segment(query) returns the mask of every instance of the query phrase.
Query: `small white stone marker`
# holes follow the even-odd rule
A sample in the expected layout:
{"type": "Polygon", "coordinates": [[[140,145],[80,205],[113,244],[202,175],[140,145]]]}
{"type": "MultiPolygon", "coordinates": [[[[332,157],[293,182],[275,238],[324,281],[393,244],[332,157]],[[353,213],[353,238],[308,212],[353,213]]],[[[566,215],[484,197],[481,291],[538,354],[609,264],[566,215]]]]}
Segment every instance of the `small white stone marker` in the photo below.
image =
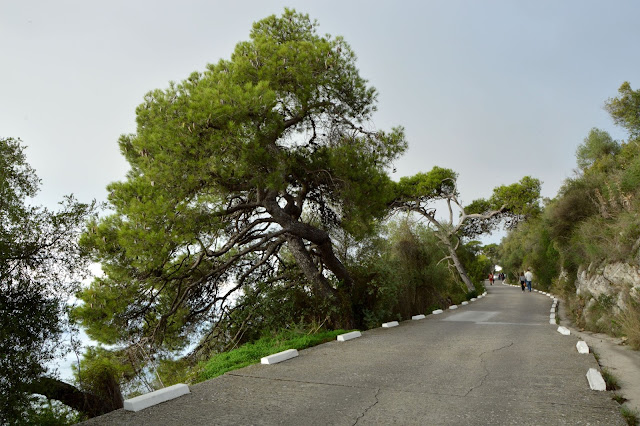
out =
{"type": "Polygon", "coordinates": [[[442,314],[443,312],[443,310],[442,309],[438,309],[433,311],[432,310],[432,314],[436,315],[438,314],[442,314]]]}
{"type": "Polygon", "coordinates": [[[469,302],[468,301],[464,301],[460,304],[462,305],[466,305],[465,306],[469,304],[469,302]]]}
{"type": "Polygon", "coordinates": [[[588,354],[589,352],[589,348],[586,342],[582,341],[578,341],[576,345],[577,351],[581,354],[588,354]]]}
{"type": "Polygon", "coordinates": [[[458,306],[456,305],[452,305],[447,309],[453,310],[458,309],[458,306]]]}
{"type": "Polygon", "coordinates": [[[290,349],[265,357],[261,358],[261,364],[274,364],[293,358],[298,356],[298,351],[295,349],[290,349]]]}
{"type": "Polygon", "coordinates": [[[390,321],[392,322],[383,323],[382,326],[384,328],[390,328],[394,327],[399,326],[399,325],[398,321],[390,321]]]}
{"type": "Polygon", "coordinates": [[[594,368],[590,368],[586,374],[591,390],[602,391],[606,391],[606,384],[601,374],[598,370],[594,368]]]}
{"type": "Polygon", "coordinates": [[[567,328],[563,326],[559,326],[557,330],[560,333],[564,335],[570,335],[570,330],[567,328]]]}
{"type": "Polygon", "coordinates": [[[550,315],[550,319],[554,319],[556,318],[556,314],[555,313],[551,313],[550,315]]]}
{"type": "Polygon", "coordinates": [[[550,310],[551,313],[555,313],[555,307],[552,307],[550,310]]]}
{"type": "Polygon", "coordinates": [[[177,384],[159,390],[138,396],[124,401],[124,410],[136,412],[149,407],[178,397],[190,393],[188,385],[184,384],[177,384]]]}
{"type": "Polygon", "coordinates": [[[479,295],[478,294],[477,299],[480,299],[484,297],[483,295],[479,295]]]}
{"type": "Polygon", "coordinates": [[[554,297],[553,301],[554,299],[554,303],[558,303],[559,300],[557,300],[559,299],[554,297]]]}
{"type": "Polygon", "coordinates": [[[418,320],[425,319],[426,317],[425,315],[421,314],[419,315],[412,316],[412,320],[418,320]]]}
{"type": "Polygon", "coordinates": [[[471,298],[470,301],[473,302],[477,300],[477,298],[471,298]]]}
{"type": "Polygon", "coordinates": [[[554,319],[550,319],[549,323],[552,324],[556,325],[554,324],[556,324],[555,317],[554,319]]]}
{"type": "Polygon", "coordinates": [[[486,291],[481,295],[486,296],[487,294],[487,292],[486,291]]]}
{"type": "Polygon", "coordinates": [[[343,334],[337,336],[337,341],[341,341],[342,342],[360,337],[361,337],[361,332],[359,331],[355,331],[343,334]]]}

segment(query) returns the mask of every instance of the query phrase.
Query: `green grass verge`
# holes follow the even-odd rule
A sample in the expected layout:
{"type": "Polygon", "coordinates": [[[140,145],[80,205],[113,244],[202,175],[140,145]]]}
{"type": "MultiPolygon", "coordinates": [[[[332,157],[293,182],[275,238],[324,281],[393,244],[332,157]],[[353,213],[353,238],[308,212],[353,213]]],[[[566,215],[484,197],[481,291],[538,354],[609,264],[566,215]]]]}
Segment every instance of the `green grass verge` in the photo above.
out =
{"type": "Polygon", "coordinates": [[[258,363],[262,357],[290,349],[296,349],[300,350],[321,344],[335,339],[339,335],[348,332],[344,330],[335,330],[333,331],[326,331],[313,334],[307,334],[293,331],[287,332],[282,332],[274,336],[266,336],[252,343],[246,344],[236,349],[223,353],[215,355],[206,362],[202,369],[199,379],[203,381],[219,376],[229,371],[235,370],[253,364],[258,363]]]}
{"type": "Polygon", "coordinates": [[[638,412],[623,405],[622,407],[621,405],[621,413],[628,425],[633,426],[637,426],[640,422],[640,418],[638,412]]]}
{"type": "Polygon", "coordinates": [[[606,384],[606,389],[609,391],[615,390],[619,390],[620,388],[619,382],[616,376],[611,373],[608,369],[604,368],[603,368],[601,372],[604,380],[606,384]]]}

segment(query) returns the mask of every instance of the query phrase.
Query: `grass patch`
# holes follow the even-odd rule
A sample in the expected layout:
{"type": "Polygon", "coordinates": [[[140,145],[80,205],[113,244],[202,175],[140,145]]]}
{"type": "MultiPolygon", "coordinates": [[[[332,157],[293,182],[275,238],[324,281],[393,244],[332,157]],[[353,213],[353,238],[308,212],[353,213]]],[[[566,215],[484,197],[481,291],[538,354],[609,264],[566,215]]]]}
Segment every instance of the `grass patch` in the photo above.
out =
{"type": "Polygon", "coordinates": [[[602,371],[602,376],[606,384],[606,387],[608,391],[615,390],[619,390],[620,386],[617,378],[609,371],[605,368],[603,368],[602,371]]]}
{"type": "Polygon", "coordinates": [[[621,395],[616,393],[615,392],[612,396],[612,399],[621,405],[625,402],[628,400],[621,395]]]}
{"type": "Polygon", "coordinates": [[[348,332],[344,330],[336,330],[334,331],[325,331],[312,334],[307,334],[293,331],[283,332],[273,336],[266,336],[252,343],[246,344],[236,349],[223,353],[215,355],[205,363],[199,376],[199,381],[207,380],[221,375],[229,371],[235,370],[253,364],[258,363],[262,357],[290,349],[296,349],[300,350],[321,344],[335,339],[339,335],[348,332]]]}
{"type": "Polygon", "coordinates": [[[621,413],[628,425],[633,426],[637,426],[640,422],[640,417],[637,411],[623,405],[620,409],[621,413]]]}

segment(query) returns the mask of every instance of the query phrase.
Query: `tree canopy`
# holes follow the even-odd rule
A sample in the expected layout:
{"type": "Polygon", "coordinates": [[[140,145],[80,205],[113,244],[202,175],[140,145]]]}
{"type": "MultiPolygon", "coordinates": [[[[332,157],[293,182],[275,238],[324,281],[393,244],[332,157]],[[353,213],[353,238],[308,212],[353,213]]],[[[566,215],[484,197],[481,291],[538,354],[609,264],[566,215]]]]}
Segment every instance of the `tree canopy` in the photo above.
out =
{"type": "MultiPolygon", "coordinates": [[[[376,91],[358,74],[353,51],[341,37],[319,36],[316,23],[303,14],[287,9],[282,16],[271,16],[254,24],[248,41],[238,43],[230,60],[222,60],[165,89],[150,91],[136,110],[137,133],[120,137],[120,149],[131,167],[126,180],[109,185],[109,203],[113,213],[89,225],[81,240],[106,273],[78,295],[86,303],[74,312],[91,337],[102,342],[124,344],[140,342],[177,349],[229,313],[230,302],[238,291],[258,282],[276,286],[292,275],[302,274],[309,282],[309,291],[335,301],[350,291],[352,279],[334,250],[330,232],[339,227],[358,237],[372,231],[375,219],[384,215],[390,179],[385,169],[407,148],[402,128],[389,131],[368,130],[376,104],[376,91]]],[[[334,320],[350,322],[348,309],[334,320]]]]}

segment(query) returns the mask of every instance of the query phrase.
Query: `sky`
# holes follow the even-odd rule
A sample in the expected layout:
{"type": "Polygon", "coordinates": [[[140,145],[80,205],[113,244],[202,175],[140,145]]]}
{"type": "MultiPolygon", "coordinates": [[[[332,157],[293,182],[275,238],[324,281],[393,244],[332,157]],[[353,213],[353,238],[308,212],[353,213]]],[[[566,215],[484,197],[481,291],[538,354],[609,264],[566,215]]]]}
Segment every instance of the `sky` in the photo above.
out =
{"type": "Polygon", "coordinates": [[[204,71],[207,64],[230,58],[235,44],[248,39],[252,23],[290,6],[318,21],[321,34],[342,35],[356,53],[360,72],[378,92],[378,112],[372,117],[376,128],[388,130],[393,126],[404,126],[409,144],[408,152],[395,164],[394,180],[437,166],[455,169],[459,174],[458,186],[463,203],[489,196],[495,186],[516,182],[527,174],[543,181],[542,196],[553,198],[564,180],[574,174],[576,149],[593,126],[608,131],[616,139],[624,139],[625,133],[614,125],[602,105],[627,80],[634,90],[640,88],[640,2],[633,0],[441,0],[399,1],[359,0],[288,1],[256,0],[217,1],[119,0],[0,0],[0,137],[20,138],[27,147],[27,159],[43,182],[36,203],[54,208],[64,195],[73,193],[80,201],[106,200],[106,186],[111,182],[124,179],[128,167],[117,146],[118,135],[135,132],[135,110],[147,92],[187,78],[193,71],[204,71]]]}

